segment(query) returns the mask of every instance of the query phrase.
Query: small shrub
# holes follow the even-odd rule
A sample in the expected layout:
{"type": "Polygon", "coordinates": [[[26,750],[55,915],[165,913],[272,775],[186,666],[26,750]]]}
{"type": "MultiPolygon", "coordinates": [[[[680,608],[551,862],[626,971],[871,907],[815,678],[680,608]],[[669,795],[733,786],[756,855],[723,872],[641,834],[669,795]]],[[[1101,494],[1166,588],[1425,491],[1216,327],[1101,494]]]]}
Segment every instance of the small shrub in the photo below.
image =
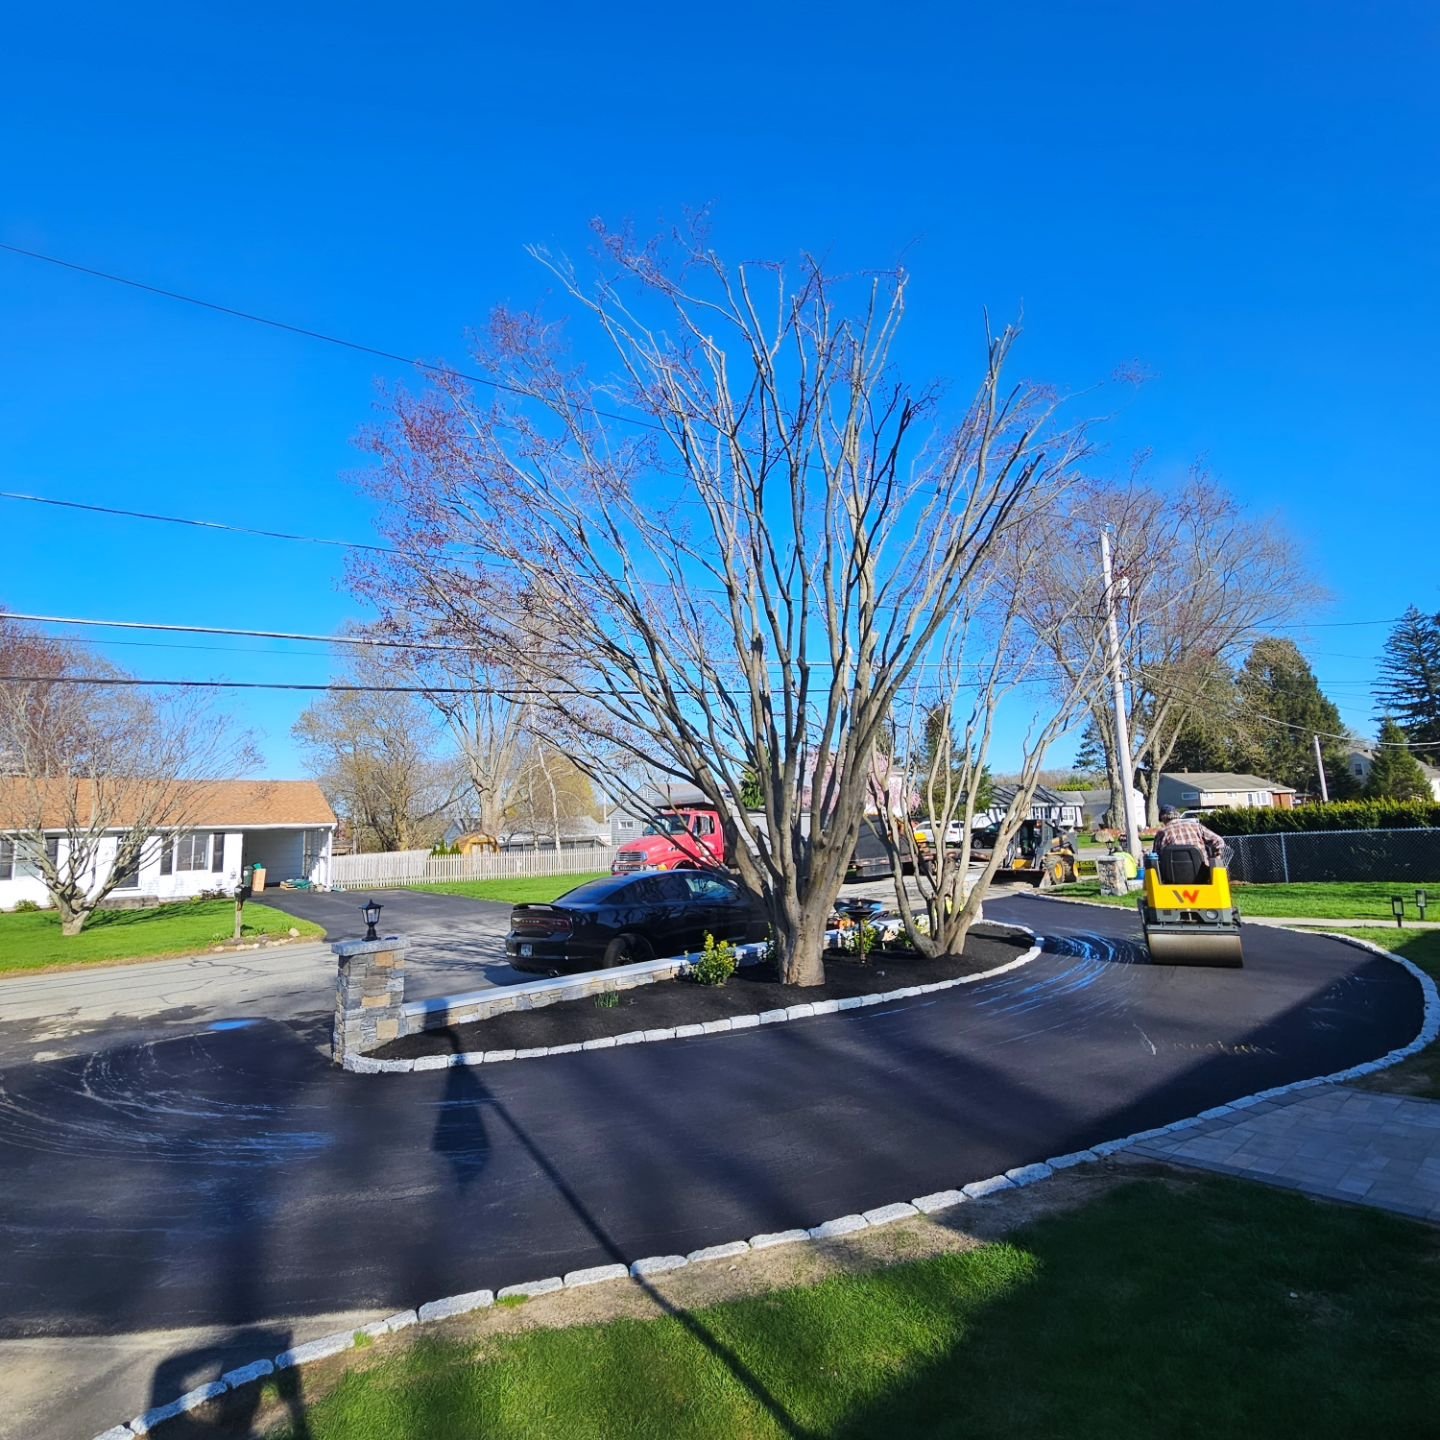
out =
{"type": "Polygon", "coordinates": [[[12,907],[12,913],[36,913],[42,908],[35,900],[26,898],[19,901],[12,907]]]}
{"type": "Polygon", "coordinates": [[[850,948],[855,957],[862,962],[868,960],[879,939],[879,932],[876,927],[867,921],[862,920],[855,927],[850,936],[850,948]]]}
{"type": "Polygon", "coordinates": [[[691,967],[690,976],[698,984],[713,986],[723,986],[736,970],[735,948],[727,941],[716,942],[713,936],[707,932],[701,958],[691,967]]]}
{"type": "Polygon", "coordinates": [[[363,1331],[358,1330],[354,1332],[353,1341],[354,1348],[361,1349],[373,1346],[375,1342],[375,1338],[363,1331]]]}
{"type": "Polygon", "coordinates": [[[593,1002],[596,1008],[601,1009],[617,1008],[620,1003],[620,995],[618,991],[610,990],[595,995],[593,1002]]]}

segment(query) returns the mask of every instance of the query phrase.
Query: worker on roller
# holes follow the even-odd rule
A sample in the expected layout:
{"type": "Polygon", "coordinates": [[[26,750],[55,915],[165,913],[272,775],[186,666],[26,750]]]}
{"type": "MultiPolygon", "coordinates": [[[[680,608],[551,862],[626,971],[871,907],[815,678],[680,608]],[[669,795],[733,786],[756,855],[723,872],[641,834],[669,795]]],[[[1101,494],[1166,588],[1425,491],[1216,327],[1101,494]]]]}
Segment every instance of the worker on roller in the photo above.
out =
{"type": "Polygon", "coordinates": [[[1221,863],[1227,843],[1217,834],[1195,820],[1183,818],[1175,806],[1163,806],[1160,813],[1162,828],[1155,836],[1154,849],[1158,857],[1166,848],[1177,846],[1193,847],[1204,851],[1208,865],[1213,867],[1221,863]]]}

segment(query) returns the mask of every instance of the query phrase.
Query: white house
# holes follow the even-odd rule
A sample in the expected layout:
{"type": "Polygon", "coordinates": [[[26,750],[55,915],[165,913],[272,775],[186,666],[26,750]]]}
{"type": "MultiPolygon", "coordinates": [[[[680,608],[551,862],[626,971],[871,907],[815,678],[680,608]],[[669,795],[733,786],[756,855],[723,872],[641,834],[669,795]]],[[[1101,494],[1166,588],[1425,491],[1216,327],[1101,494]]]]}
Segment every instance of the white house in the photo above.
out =
{"type": "MultiPolygon", "coordinates": [[[[1368,782],[1373,762],[1373,751],[1369,749],[1356,749],[1347,753],[1345,762],[1347,767],[1356,780],[1362,783],[1368,782]]],[[[1434,800],[1440,803],[1440,770],[1420,759],[1415,757],[1426,777],[1434,800]]]]}
{"type": "MultiPolygon", "coordinates": [[[[186,824],[161,830],[144,845],[140,861],[112,892],[114,899],[179,899],[214,889],[234,890],[245,866],[264,865],[267,885],[300,878],[320,886],[328,885],[336,818],[318,785],[312,781],[232,780],[196,783],[180,805],[186,824]]],[[[28,840],[18,832],[29,804],[30,788],[25,780],[0,778],[0,910],[10,909],[25,899],[45,906],[50,902],[35,861],[27,852],[28,840]]],[[[59,788],[70,794],[72,782],[58,781],[54,815],[44,815],[46,847],[52,858],[64,862],[68,843],[59,788]]],[[[121,838],[119,831],[100,838],[87,882],[92,889],[114,865],[121,838]]],[[[116,826],[126,824],[126,816],[115,814],[116,826]]]]}
{"type": "MultiPolygon", "coordinates": [[[[1079,792],[1056,792],[1044,786],[1037,786],[1030,803],[1029,818],[1046,821],[1060,830],[1078,829],[1084,824],[1084,809],[1079,792]]],[[[983,816],[992,824],[999,824],[1009,812],[1015,801],[1018,786],[998,784],[992,787],[992,804],[983,816]]]]}
{"type": "Polygon", "coordinates": [[[1159,804],[1179,809],[1262,808],[1293,808],[1296,794],[1294,789],[1254,775],[1223,772],[1197,772],[1179,771],[1162,773],[1159,782],[1159,804]]]}

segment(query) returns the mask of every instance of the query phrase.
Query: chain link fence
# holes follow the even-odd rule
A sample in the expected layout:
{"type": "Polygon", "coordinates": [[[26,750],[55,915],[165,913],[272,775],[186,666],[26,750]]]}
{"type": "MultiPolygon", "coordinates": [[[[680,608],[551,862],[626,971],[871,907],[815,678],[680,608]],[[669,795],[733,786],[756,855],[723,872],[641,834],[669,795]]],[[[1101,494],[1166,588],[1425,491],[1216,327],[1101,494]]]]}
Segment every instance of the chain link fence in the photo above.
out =
{"type": "Polygon", "coordinates": [[[1440,882],[1440,828],[1300,832],[1226,837],[1234,852],[1228,868],[1232,881],[1266,884],[1325,881],[1389,881],[1440,882]]]}

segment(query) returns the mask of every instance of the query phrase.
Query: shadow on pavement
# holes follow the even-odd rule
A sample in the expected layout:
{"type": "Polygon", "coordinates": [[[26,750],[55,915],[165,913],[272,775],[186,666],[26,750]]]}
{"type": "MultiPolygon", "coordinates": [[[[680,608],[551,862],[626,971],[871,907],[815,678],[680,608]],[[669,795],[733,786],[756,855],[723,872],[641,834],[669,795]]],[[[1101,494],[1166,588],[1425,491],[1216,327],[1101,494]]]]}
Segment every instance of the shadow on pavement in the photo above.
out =
{"type": "MultiPolygon", "coordinates": [[[[157,1430],[162,1440],[234,1440],[252,1434],[262,1400],[278,1396],[287,1413],[288,1440],[309,1440],[310,1432],[305,1416],[301,1371],[292,1367],[227,1393],[199,1414],[189,1412],[162,1423],[157,1430]]],[[[162,1407],[192,1389],[214,1381],[237,1364],[236,1354],[271,1358],[291,1347],[293,1334],[289,1329],[258,1327],[234,1333],[222,1347],[209,1346],[178,1353],[158,1365],[152,1378],[150,1408],[162,1407]]]]}
{"type": "MultiPolygon", "coordinates": [[[[495,1098],[470,1066],[451,1066],[433,1146],[449,1161],[462,1193],[483,1167],[490,1148],[481,1106],[488,1106],[558,1193],[610,1263],[626,1265],[628,1260],[620,1245],[588,1207],[554,1160],[541,1148],[501,1100],[495,1098]]],[[[719,1361],[765,1410],[783,1433],[800,1440],[807,1434],[770,1390],[734,1350],[726,1345],[691,1313],[673,1304],[642,1275],[634,1280],[658,1309],[681,1324],[687,1332],[719,1361]]],[[[461,1053],[460,1039],[453,1030],[445,1032],[454,1052],[461,1053]]]]}

